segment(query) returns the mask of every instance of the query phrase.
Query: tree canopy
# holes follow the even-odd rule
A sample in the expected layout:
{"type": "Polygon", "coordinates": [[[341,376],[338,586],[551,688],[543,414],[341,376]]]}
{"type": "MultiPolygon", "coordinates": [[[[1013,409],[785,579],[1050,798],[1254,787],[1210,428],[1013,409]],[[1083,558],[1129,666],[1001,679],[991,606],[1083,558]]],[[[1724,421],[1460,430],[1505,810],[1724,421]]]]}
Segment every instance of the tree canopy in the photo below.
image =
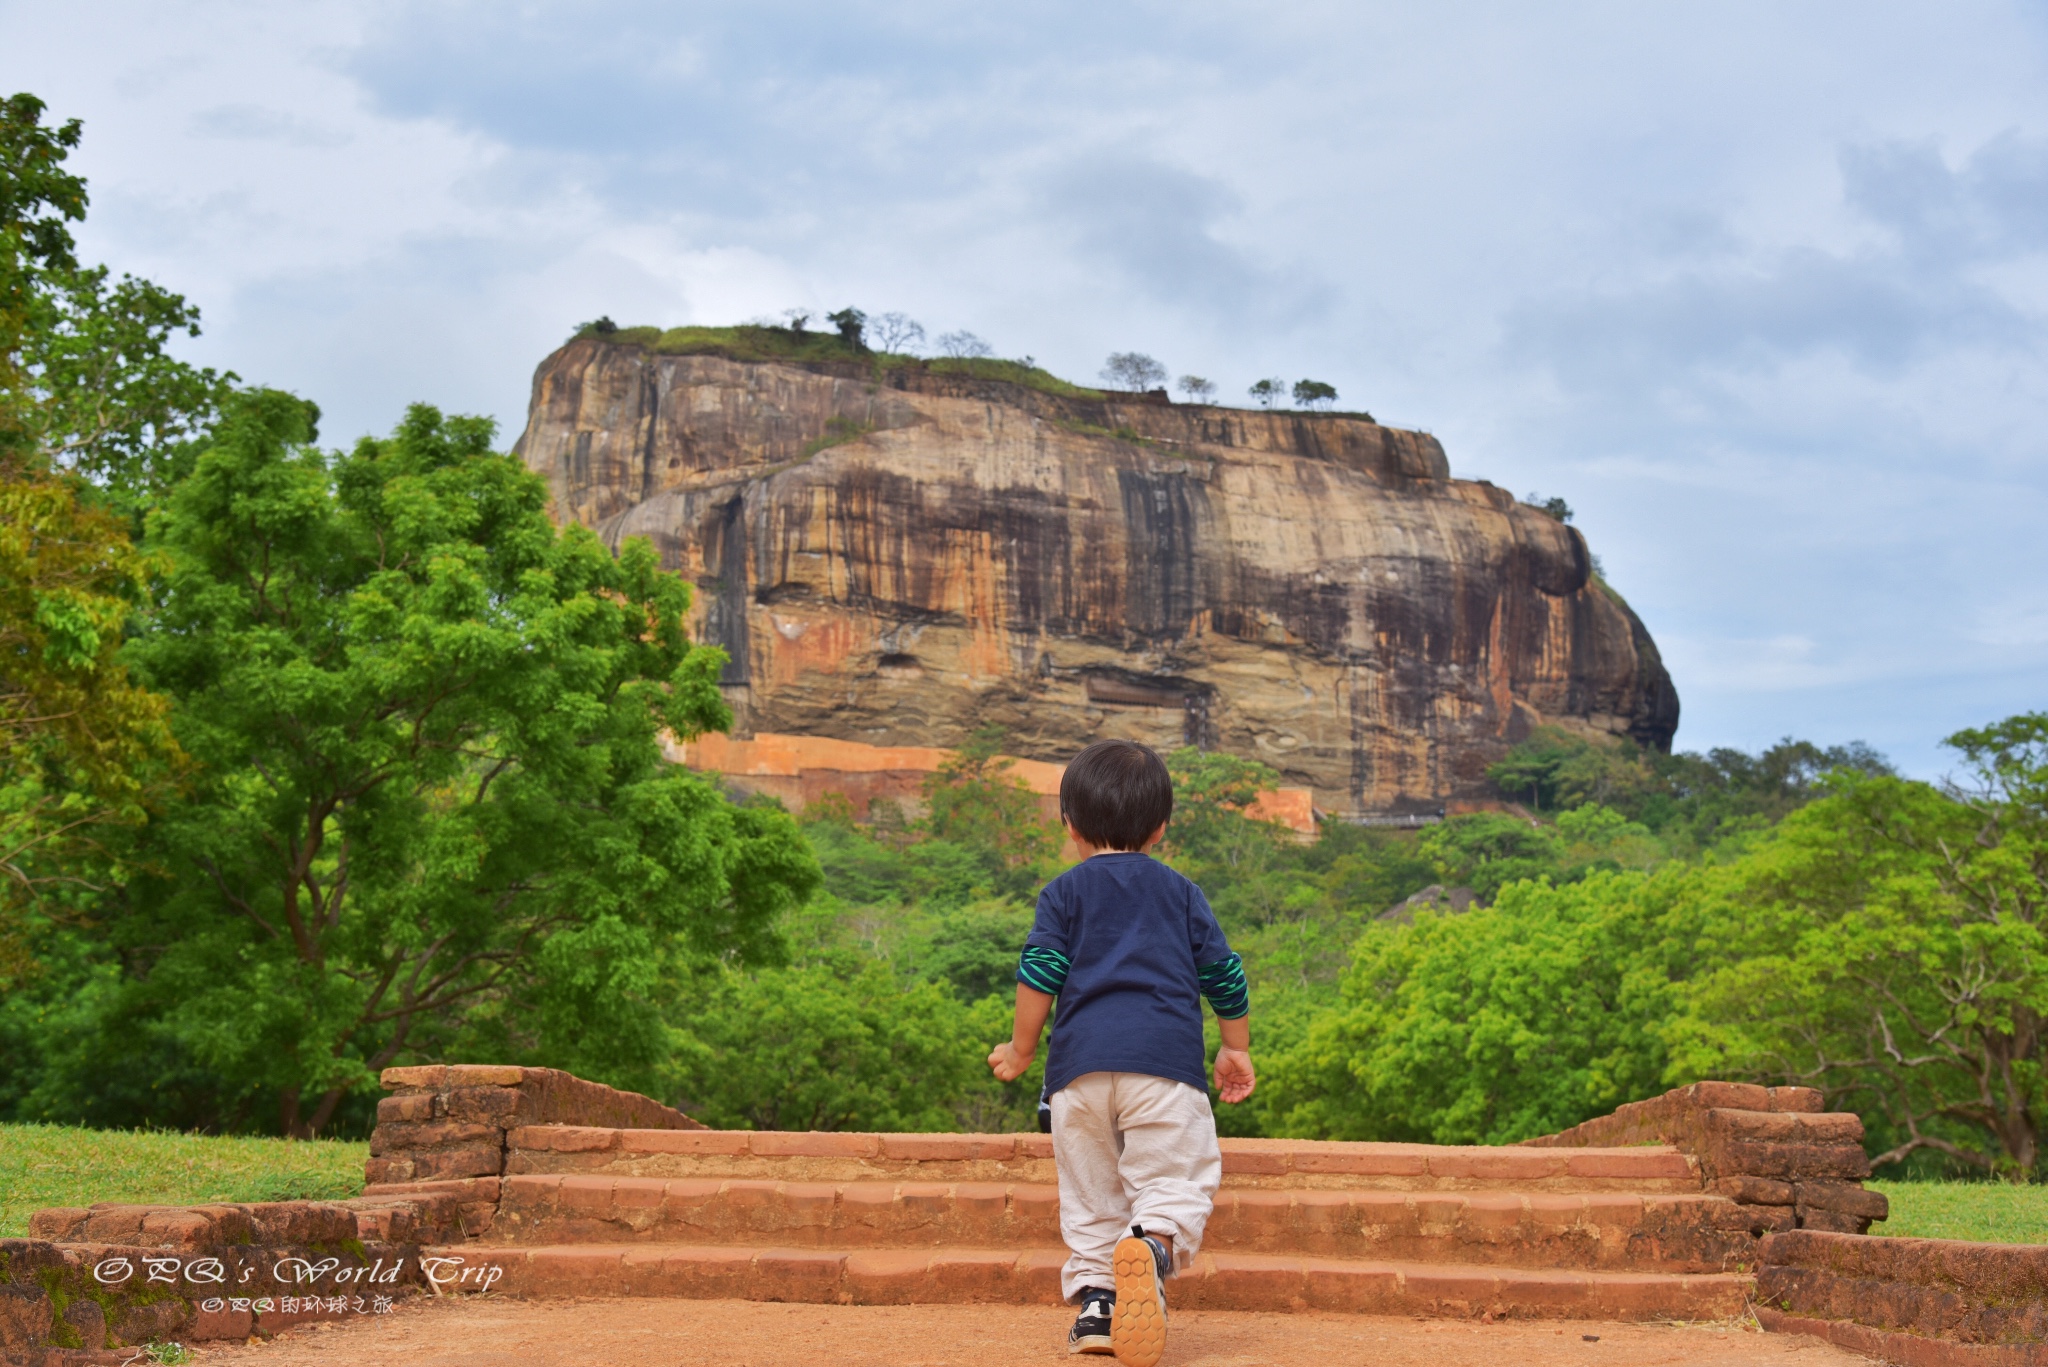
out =
{"type": "Polygon", "coordinates": [[[152,524],[152,545],[168,562],[153,615],[128,652],[142,678],[177,699],[173,728],[199,768],[189,796],[147,832],[153,872],[137,879],[122,937],[153,948],[135,986],[194,1059],[274,1101],[285,1133],[312,1134],[406,1051],[488,1038],[498,1057],[544,1056],[603,1075],[650,1062],[659,1051],[659,1013],[646,998],[652,964],[672,939],[698,954],[746,962],[776,957],[775,916],[808,894],[817,873],[790,820],[777,810],[732,807],[699,777],[662,761],[659,732],[686,737],[729,722],[715,684],[723,654],[685,639],[689,589],[637,541],[612,554],[586,530],[553,528],[539,479],[489,448],[490,424],[415,407],[393,437],[333,458],[312,445],[308,406],[283,394],[260,393],[232,400],[219,432],[152,524]]]}

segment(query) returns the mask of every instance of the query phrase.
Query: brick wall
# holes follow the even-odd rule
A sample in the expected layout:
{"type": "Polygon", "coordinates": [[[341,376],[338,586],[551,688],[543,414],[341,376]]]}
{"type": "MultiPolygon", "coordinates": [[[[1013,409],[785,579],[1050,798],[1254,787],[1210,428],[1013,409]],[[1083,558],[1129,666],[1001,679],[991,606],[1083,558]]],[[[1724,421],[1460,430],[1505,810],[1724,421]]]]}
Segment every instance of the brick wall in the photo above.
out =
{"type": "Polygon", "coordinates": [[[673,1130],[705,1128],[698,1122],[645,1096],[595,1084],[554,1069],[480,1065],[452,1065],[385,1069],[381,1083],[394,1094],[380,1102],[365,1176],[372,1187],[491,1177],[503,1174],[507,1132],[526,1125],[561,1125],[673,1130]]]}
{"type": "Polygon", "coordinates": [[[1855,1113],[1823,1111],[1822,1095],[1816,1089],[1702,1081],[1635,1103],[1552,1136],[1526,1141],[1537,1146],[1618,1146],[1648,1143],[1669,1143],[1694,1160],[1706,1189],[1751,1208],[1758,1233],[1805,1229],[1861,1234],[1888,1213],[1887,1198],[1860,1186],[1870,1169],[1862,1147],[1863,1125],[1855,1113]]]}
{"type": "Polygon", "coordinates": [[[1820,1231],[1798,1230],[1770,1236],[1763,1244],[1756,1291],[1757,1315],[1768,1330],[1814,1334],[1884,1361],[1923,1367],[2048,1367],[2048,1246],[2006,1245],[1958,1241],[1854,1236],[1820,1231]]]}

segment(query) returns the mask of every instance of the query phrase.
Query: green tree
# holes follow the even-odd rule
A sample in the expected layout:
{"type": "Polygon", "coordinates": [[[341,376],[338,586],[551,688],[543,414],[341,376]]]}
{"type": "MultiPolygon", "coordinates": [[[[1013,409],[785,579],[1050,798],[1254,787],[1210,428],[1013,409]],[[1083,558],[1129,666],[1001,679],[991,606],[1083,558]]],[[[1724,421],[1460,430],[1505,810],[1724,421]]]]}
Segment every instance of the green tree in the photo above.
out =
{"type": "MultiPolygon", "coordinates": [[[[1038,798],[1011,770],[1013,762],[1000,755],[1006,732],[997,725],[980,728],[922,784],[926,811],[921,829],[935,841],[964,852],[970,885],[976,881],[972,870],[986,870],[986,886],[992,891],[1019,896],[1029,894],[1048,872],[1047,865],[1059,853],[1062,829],[1043,814],[1038,798]]],[[[939,851],[924,851],[926,859],[945,856],[939,851]]]]}
{"type": "Polygon", "coordinates": [[[75,482],[60,476],[26,474],[0,483],[0,984],[28,969],[23,937],[32,911],[54,887],[98,889],[115,877],[116,863],[101,837],[113,826],[137,822],[173,777],[178,753],[167,724],[167,701],[137,685],[118,659],[125,624],[147,567],[110,514],[82,503],[75,482]]]}
{"type": "MultiPolygon", "coordinates": [[[[962,1125],[962,1103],[995,1085],[982,1060],[996,1037],[989,1022],[937,982],[903,982],[878,962],[846,975],[822,966],[750,971],[720,969],[686,990],[692,1008],[680,1015],[681,1043],[675,1056],[673,1088],[692,1115],[717,1128],[916,1131],[950,1130],[962,1125]]],[[[1011,1089],[1036,1099],[1037,1080],[1021,1079],[1011,1089]]]]}
{"type": "Polygon", "coordinates": [[[1276,378],[1262,378],[1248,387],[1248,395],[1263,408],[1271,409],[1286,394],[1286,381],[1276,378]]]}
{"type": "Polygon", "coordinates": [[[1338,396],[1336,388],[1328,383],[1304,378],[1294,384],[1291,391],[1294,402],[1302,408],[1327,408],[1333,405],[1338,396]]]}
{"type": "Polygon", "coordinates": [[[1441,882],[1471,887],[1480,898],[1491,901],[1509,882],[1557,874],[1563,864],[1564,848],[1555,830],[1522,817],[1495,812],[1456,815],[1430,828],[1419,841],[1418,853],[1431,861],[1441,882]]]}
{"type": "Polygon", "coordinates": [[[82,137],[77,119],[54,128],[43,123],[44,103],[29,94],[17,94],[0,103],[0,464],[15,475],[63,468],[84,474],[131,514],[172,479],[186,443],[213,421],[234,377],[190,366],[169,356],[165,346],[177,334],[198,335],[198,312],[178,295],[128,275],[110,287],[106,268],[80,268],[68,224],[86,216],[86,183],[63,165],[82,137]]]}
{"type": "Polygon", "coordinates": [[[316,1134],[388,1064],[487,1033],[510,1057],[561,1063],[600,1078],[643,1077],[670,1045],[654,994],[664,953],[774,961],[776,916],[807,895],[818,877],[791,820],[777,808],[732,806],[700,778],[661,760],[658,731],[688,736],[729,723],[716,684],[723,654],[685,640],[689,588],[637,540],[613,555],[588,531],[549,524],[544,486],[515,460],[489,451],[490,423],[414,407],[394,436],[333,458],[312,447],[310,405],[279,393],[235,399],[217,437],[153,522],[153,545],[168,561],[154,616],[128,652],[143,679],[176,697],[175,732],[200,767],[191,798],[151,824],[147,849],[163,872],[136,879],[120,936],[139,966],[124,1009],[154,1016],[231,1091],[270,1098],[285,1134],[316,1134]]]}
{"type": "Polygon", "coordinates": [[[2039,1173],[2042,1126],[2048,1118],[2048,964],[2048,714],[2032,713],[1950,736],[1973,782],[1950,789],[1845,771],[1831,781],[1832,794],[1795,812],[1734,865],[1700,914],[1703,958],[1719,965],[1691,989],[1691,1015],[1674,1027],[1682,1070],[1727,1073],[1819,1086],[1839,1105],[1864,1112],[1887,1145],[1874,1162],[1898,1162],[1927,1149],[1974,1170],[2028,1179],[2039,1173]]]}
{"type": "Polygon", "coordinates": [[[1683,964],[1682,941],[1671,939],[1663,914],[1678,885],[1673,877],[1599,873],[1565,888],[1532,881],[1509,885],[1494,905],[1452,916],[1424,910],[1409,925],[1376,925],[1359,938],[1341,985],[1341,1002],[1310,1021],[1297,1044],[1268,1055],[1259,1095],[1266,1133],[1332,1138],[1457,1143],[1507,1143],[1560,1129],[1661,1088],[1669,1055],[1659,1030],[1673,1009],[1672,978],[1683,964]]]}
{"type": "Polygon", "coordinates": [[[867,321],[867,315],[859,309],[850,306],[826,315],[827,320],[835,326],[842,341],[852,350],[863,353],[868,349],[865,342],[864,331],[867,321]]]}
{"type": "Polygon", "coordinates": [[[162,302],[143,282],[124,281],[118,305],[101,298],[105,272],[79,271],[68,224],[84,218],[86,183],[64,167],[82,131],[76,119],[56,128],[43,123],[44,104],[29,94],[0,100],[0,982],[29,969],[25,940],[32,914],[52,889],[103,887],[114,866],[100,837],[110,825],[137,820],[176,762],[161,700],[135,685],[116,658],[129,612],[147,571],[119,521],[96,506],[96,491],[60,468],[91,468],[103,452],[134,449],[144,434],[184,420],[171,417],[162,391],[176,379],[161,357],[161,335],[139,336],[120,322],[162,302]]]}
{"type": "Polygon", "coordinates": [[[1504,796],[1525,802],[1537,812],[1559,811],[1599,802],[1646,826],[1686,853],[1698,852],[1732,831],[1762,829],[1824,793],[1823,778],[1838,769],[1879,776],[1893,772],[1884,757],[1860,742],[1826,748],[1788,737],[1758,754],[1719,747],[1706,753],[1658,754],[1621,738],[1594,740],[1554,727],[1543,727],[1518,744],[1486,773],[1504,796]]]}

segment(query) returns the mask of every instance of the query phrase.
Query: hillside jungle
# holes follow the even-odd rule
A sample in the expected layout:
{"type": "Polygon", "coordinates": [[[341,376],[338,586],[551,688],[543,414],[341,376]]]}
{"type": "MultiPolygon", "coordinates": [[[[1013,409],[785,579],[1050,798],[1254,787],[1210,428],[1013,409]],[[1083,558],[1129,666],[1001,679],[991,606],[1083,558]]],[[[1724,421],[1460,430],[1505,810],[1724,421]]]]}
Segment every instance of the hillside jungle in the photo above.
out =
{"type": "MultiPolygon", "coordinates": [[[[80,132],[20,95],[0,107],[0,1120],[309,1137],[366,1133],[382,1066],[436,1059],[548,1064],[677,1103],[714,1126],[893,1129],[1029,1127],[1039,1083],[994,1084],[981,1059],[1006,1030],[1015,956],[1061,842],[982,735],[907,809],[881,804],[864,824],[829,800],[798,815],[730,795],[661,759],[657,736],[725,728],[717,652],[688,639],[689,589],[638,542],[613,555],[585,530],[553,526],[540,482],[495,446],[491,424],[416,405],[388,437],[322,447],[315,404],[173,358],[199,313],[170,290],[75,260],[86,186],[64,166],[80,132]]],[[[1251,971],[1258,1094],[1222,1115],[1227,1133],[1512,1142],[1702,1076],[1812,1084],[1865,1116],[1881,1175],[2038,1176],[2048,1001],[2048,714],[2033,712],[1952,735],[1953,782],[1905,780],[1868,749],[1787,741],[1762,753],[1661,754],[1540,731],[1491,769],[1503,808],[1408,832],[1328,823],[1312,844],[1242,814],[1271,773],[1238,757],[1173,754],[1179,805],[1163,855],[1204,887],[1251,971]]],[[[864,355],[860,329],[823,339],[789,340],[864,355]]]]}

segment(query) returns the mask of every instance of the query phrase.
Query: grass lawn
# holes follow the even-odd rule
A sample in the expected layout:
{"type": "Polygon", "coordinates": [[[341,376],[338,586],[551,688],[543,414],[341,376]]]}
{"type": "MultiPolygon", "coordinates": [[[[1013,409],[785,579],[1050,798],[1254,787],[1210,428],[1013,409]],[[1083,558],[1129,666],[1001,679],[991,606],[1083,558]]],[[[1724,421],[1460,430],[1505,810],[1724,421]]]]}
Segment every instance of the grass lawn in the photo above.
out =
{"type": "Polygon", "coordinates": [[[2017,1185],[1989,1182],[1894,1181],[1866,1181],[1866,1187],[1883,1193],[1890,1201],[1891,1217],[1871,1227],[1871,1234],[2011,1243],[2048,1244],[2048,1185],[2017,1185]]]}
{"type": "Polygon", "coordinates": [[[352,1197],[361,1191],[368,1143],[341,1141],[292,1142],[266,1138],[223,1138],[164,1132],[97,1131],[57,1125],[0,1124],[0,1237],[25,1237],[30,1213],[41,1208],[111,1202],[162,1204],[352,1197]]]}

